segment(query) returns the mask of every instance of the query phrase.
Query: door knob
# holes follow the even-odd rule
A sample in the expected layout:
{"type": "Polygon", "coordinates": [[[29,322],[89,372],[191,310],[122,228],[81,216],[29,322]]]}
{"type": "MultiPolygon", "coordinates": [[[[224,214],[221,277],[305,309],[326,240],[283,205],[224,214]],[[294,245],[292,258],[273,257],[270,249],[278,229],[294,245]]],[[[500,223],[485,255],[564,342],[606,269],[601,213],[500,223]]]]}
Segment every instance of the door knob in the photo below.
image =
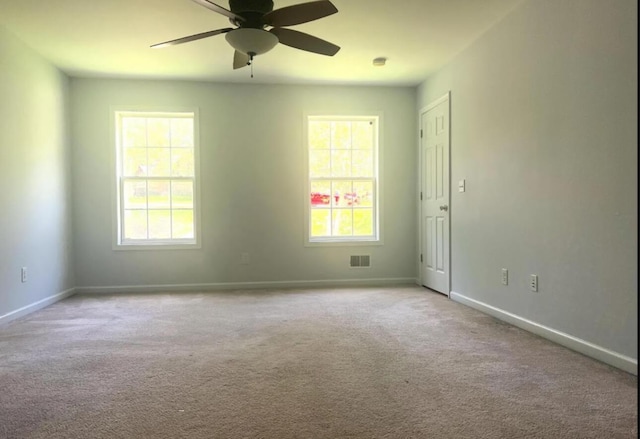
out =
{"type": "Polygon", "coordinates": [[[447,205],[443,205],[439,207],[441,211],[448,211],[448,207],[447,205]]]}

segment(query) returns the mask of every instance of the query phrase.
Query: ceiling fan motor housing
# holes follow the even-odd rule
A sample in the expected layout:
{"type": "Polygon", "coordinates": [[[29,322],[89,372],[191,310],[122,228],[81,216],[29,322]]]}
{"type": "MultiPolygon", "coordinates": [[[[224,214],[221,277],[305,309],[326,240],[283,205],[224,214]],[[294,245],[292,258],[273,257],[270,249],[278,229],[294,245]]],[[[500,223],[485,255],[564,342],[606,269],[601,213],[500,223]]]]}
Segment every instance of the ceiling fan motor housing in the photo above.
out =
{"type": "Polygon", "coordinates": [[[238,21],[231,18],[230,22],[239,27],[257,28],[260,29],[265,28],[261,20],[264,15],[273,10],[274,5],[272,0],[229,0],[229,5],[232,12],[241,16],[246,20],[244,21],[238,21]]]}
{"type": "Polygon", "coordinates": [[[229,0],[230,10],[235,13],[240,13],[249,11],[252,12],[259,12],[263,14],[267,13],[272,11],[274,5],[272,0],[229,0]]]}

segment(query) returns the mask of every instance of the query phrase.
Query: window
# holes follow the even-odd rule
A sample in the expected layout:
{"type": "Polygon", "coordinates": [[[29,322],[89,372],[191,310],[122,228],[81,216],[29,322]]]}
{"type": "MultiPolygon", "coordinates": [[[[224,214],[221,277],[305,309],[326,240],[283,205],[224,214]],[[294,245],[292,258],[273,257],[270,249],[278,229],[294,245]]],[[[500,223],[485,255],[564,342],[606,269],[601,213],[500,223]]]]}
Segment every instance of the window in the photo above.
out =
{"type": "Polygon", "coordinates": [[[345,117],[309,116],[307,120],[308,143],[307,147],[308,167],[308,242],[334,242],[379,241],[378,222],[378,116],[362,117],[345,117]]]}
{"type": "Polygon", "coordinates": [[[117,246],[158,246],[167,245],[192,246],[196,245],[197,151],[195,128],[196,123],[195,112],[159,112],[115,111],[116,130],[117,196],[117,246]]]}

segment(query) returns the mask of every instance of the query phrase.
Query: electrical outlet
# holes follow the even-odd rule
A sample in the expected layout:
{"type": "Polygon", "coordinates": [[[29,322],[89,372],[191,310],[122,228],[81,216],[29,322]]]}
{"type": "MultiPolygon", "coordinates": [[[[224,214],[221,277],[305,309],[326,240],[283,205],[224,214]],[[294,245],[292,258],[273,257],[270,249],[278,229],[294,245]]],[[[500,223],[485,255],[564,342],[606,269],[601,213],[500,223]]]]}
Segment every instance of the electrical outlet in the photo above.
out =
{"type": "Polygon", "coordinates": [[[250,258],[248,253],[241,253],[241,264],[246,265],[248,265],[250,262],[250,258]]]}
{"type": "Polygon", "coordinates": [[[23,283],[27,282],[28,278],[27,273],[27,267],[22,267],[21,270],[21,282],[23,283]]]}
{"type": "Polygon", "coordinates": [[[508,285],[508,269],[504,268],[502,270],[502,284],[504,285],[508,285]]]}
{"type": "Polygon", "coordinates": [[[539,291],[538,290],[538,276],[534,274],[530,275],[530,291],[535,292],[539,291]]]}

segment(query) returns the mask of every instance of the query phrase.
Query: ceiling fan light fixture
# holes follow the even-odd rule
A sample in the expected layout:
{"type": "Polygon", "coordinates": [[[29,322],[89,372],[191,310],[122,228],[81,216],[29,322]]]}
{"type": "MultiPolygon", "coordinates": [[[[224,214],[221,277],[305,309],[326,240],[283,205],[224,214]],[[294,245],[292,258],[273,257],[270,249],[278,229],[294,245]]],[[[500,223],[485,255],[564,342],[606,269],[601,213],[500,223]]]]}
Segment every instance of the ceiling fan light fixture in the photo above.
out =
{"type": "Polygon", "coordinates": [[[254,56],[268,52],[276,46],[279,41],[277,36],[265,30],[252,28],[240,28],[227,32],[225,35],[227,42],[235,49],[240,52],[254,56]]]}

